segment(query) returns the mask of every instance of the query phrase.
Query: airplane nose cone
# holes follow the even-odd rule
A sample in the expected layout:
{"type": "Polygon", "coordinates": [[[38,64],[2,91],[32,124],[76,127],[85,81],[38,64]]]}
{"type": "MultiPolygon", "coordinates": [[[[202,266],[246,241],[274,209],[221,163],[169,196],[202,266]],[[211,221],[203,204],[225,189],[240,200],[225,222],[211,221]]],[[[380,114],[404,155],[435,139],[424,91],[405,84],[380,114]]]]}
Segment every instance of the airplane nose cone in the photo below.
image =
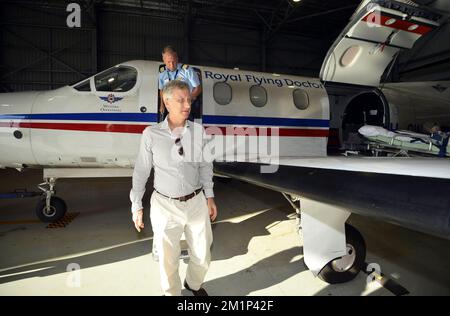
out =
{"type": "Polygon", "coordinates": [[[29,120],[29,115],[31,114],[33,105],[39,92],[16,92],[14,93],[4,93],[0,94],[0,127],[6,127],[17,126],[23,123],[27,120],[29,120]]]}
{"type": "Polygon", "coordinates": [[[4,93],[0,94],[0,167],[4,167],[21,168],[25,165],[32,165],[36,163],[31,149],[31,135],[29,125],[33,104],[39,92],[19,92],[15,93],[4,93]]]}
{"type": "Polygon", "coordinates": [[[25,111],[28,115],[31,111],[32,106],[34,101],[39,93],[40,92],[15,92],[11,93],[0,93],[0,114],[11,113],[16,113],[19,111],[25,111]]]}
{"type": "Polygon", "coordinates": [[[25,115],[29,115],[31,113],[33,104],[39,92],[16,92],[12,93],[0,93],[0,120],[10,119],[16,117],[21,117],[25,115]]]}

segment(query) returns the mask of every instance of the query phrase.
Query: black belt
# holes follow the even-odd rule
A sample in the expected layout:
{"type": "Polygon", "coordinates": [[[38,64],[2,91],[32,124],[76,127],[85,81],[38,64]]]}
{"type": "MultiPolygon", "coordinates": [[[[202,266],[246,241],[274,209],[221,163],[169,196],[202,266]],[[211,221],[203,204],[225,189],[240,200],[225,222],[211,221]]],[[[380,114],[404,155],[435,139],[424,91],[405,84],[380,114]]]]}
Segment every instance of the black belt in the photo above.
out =
{"type": "Polygon", "coordinates": [[[165,195],[156,190],[155,191],[159,194],[167,198],[177,200],[183,202],[187,201],[194,197],[202,191],[202,188],[199,188],[192,193],[181,197],[173,198],[165,195]]]}

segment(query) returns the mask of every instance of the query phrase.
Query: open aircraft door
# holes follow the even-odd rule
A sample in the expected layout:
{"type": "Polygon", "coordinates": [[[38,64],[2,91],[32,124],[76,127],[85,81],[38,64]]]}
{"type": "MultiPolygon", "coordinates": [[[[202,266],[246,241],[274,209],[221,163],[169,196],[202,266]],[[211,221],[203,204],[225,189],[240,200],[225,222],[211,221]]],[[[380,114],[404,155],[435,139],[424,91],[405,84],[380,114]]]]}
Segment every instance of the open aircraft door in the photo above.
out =
{"type": "Polygon", "coordinates": [[[326,82],[344,83],[377,87],[385,70],[400,50],[412,48],[416,41],[439,26],[439,16],[412,5],[402,2],[382,0],[368,1],[363,2],[353,16],[351,21],[337,39],[328,52],[321,69],[320,78],[326,82]]]}

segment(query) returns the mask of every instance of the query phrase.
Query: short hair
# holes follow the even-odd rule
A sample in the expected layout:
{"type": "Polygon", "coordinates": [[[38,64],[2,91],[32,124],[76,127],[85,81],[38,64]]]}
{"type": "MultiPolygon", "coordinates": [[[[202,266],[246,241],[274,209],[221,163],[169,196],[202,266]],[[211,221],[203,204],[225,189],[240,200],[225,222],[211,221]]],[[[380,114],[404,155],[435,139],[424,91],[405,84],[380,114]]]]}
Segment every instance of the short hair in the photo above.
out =
{"type": "Polygon", "coordinates": [[[170,98],[172,95],[173,91],[177,89],[182,90],[186,89],[189,93],[190,92],[190,88],[188,84],[186,82],[179,80],[172,80],[163,86],[162,91],[163,98],[170,98]]]}
{"type": "Polygon", "coordinates": [[[162,55],[167,54],[173,55],[177,55],[177,52],[176,51],[172,46],[168,45],[164,47],[162,51],[162,55]]]}

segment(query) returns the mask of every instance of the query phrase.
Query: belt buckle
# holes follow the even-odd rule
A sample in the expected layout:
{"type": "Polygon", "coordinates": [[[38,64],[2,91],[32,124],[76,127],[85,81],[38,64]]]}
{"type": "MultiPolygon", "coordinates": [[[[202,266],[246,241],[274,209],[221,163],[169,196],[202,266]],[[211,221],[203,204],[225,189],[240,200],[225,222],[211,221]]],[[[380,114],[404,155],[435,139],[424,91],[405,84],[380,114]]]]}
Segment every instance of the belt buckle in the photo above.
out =
{"type": "Polygon", "coordinates": [[[201,190],[199,188],[198,193],[196,189],[193,193],[190,194],[179,198],[179,201],[184,202],[189,200],[199,194],[201,190]]]}

